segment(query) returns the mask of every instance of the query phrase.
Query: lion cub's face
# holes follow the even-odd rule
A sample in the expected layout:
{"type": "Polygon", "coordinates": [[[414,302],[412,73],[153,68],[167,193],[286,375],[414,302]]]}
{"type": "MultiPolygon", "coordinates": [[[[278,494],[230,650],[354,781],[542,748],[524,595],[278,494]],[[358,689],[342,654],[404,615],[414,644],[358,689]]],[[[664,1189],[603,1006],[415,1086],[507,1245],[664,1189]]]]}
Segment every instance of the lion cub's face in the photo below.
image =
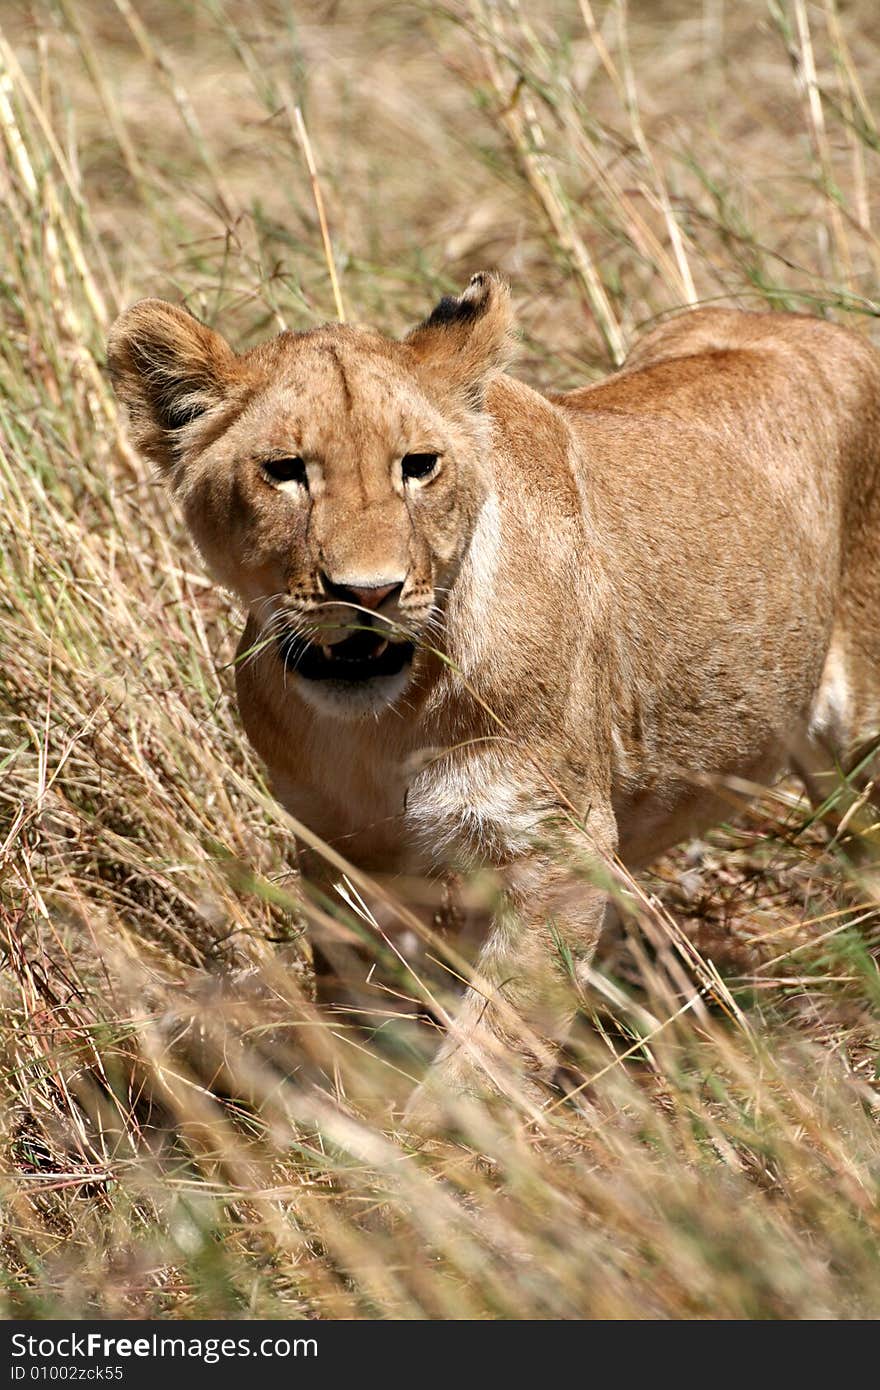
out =
{"type": "Polygon", "coordinates": [[[504,355],[510,323],[506,289],[490,276],[475,276],[462,297],[445,299],[403,343],[363,330],[331,325],[303,334],[287,334],[238,357],[223,339],[180,309],[156,300],[141,301],[119,319],[111,334],[108,357],[116,391],[126,406],[135,443],[165,471],[181,499],[190,530],[215,577],[245,601],[261,632],[261,641],[284,665],[293,690],[326,714],[350,718],[377,711],[401,697],[429,646],[441,640],[443,601],[468,540],[483,491],[481,460],[489,437],[481,406],[486,380],[504,355]]]}

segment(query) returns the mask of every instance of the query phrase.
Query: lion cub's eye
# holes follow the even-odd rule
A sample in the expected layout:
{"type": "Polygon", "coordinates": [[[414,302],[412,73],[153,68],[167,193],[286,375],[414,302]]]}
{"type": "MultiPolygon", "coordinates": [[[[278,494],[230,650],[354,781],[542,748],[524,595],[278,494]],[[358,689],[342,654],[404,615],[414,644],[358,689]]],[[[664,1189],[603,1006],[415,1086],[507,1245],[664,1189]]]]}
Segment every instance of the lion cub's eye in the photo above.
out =
{"type": "Polygon", "coordinates": [[[308,487],[306,468],[303,458],[297,457],[276,458],[264,461],[262,466],[264,473],[275,483],[295,482],[305,487],[308,487]]]}
{"type": "Polygon", "coordinates": [[[410,479],[423,480],[433,473],[439,461],[439,455],[435,453],[413,453],[402,456],[401,467],[404,480],[410,479]]]}

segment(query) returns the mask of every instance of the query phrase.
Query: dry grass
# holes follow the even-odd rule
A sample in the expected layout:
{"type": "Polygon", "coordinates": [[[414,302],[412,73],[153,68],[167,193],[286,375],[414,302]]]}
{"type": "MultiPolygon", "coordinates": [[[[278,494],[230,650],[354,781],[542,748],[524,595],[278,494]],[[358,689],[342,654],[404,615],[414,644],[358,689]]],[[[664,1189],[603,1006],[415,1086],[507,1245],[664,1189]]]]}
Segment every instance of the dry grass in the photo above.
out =
{"type": "Polygon", "coordinates": [[[0,850],[3,1313],[8,1316],[571,1317],[866,1317],[880,1314],[877,903],[848,865],[851,836],[811,823],[794,787],[766,795],[729,828],[657,865],[586,997],[560,1091],[537,1122],[521,1111],[465,1113],[450,1140],[416,1153],[396,1134],[393,1111],[419,1058],[411,1035],[385,1027],[375,1045],[314,1015],[286,826],[243,742],[230,693],[236,615],[205,579],[177,518],[122,439],[103,369],[104,333],[117,309],[144,292],[179,298],[241,342],[334,316],[336,304],[295,109],[301,107],[317,165],[347,315],[400,331],[477,268],[495,264],[512,277],[520,307],[523,374],[562,387],[606,371],[643,323],[694,299],[806,308],[871,332],[878,311],[878,134],[872,113],[880,69],[872,0],[637,3],[450,0],[449,5],[215,0],[8,0],[0,65],[2,280],[0,356],[0,602],[2,606],[0,850]]]}

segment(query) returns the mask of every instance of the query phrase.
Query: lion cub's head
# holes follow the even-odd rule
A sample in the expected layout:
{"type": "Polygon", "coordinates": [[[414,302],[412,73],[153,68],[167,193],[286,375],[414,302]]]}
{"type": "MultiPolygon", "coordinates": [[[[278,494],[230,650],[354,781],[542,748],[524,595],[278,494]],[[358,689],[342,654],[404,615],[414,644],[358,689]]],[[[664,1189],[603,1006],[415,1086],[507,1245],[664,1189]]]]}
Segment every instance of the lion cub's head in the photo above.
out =
{"type": "Polygon", "coordinates": [[[420,643],[431,642],[484,492],[482,460],[489,436],[481,408],[487,381],[503,362],[509,345],[510,315],[507,288],[492,275],[475,275],[460,298],[445,298],[402,343],[366,330],[330,324],[301,334],[288,332],[242,355],[184,310],[158,300],[143,300],[121,315],[111,331],[108,353],[110,372],[137,447],[159,466],[180,498],[190,530],[216,579],[241,597],[299,693],[321,711],[345,717],[374,712],[399,698],[421,660],[420,643]]]}

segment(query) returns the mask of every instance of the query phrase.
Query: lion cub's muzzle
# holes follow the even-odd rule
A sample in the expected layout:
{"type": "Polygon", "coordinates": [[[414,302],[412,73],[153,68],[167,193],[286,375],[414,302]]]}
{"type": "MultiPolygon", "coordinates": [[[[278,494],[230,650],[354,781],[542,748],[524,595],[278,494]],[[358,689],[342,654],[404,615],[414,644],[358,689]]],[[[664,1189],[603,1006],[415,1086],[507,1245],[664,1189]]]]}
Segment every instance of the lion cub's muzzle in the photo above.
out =
{"type": "Polygon", "coordinates": [[[328,597],[309,614],[309,636],[288,634],[280,639],[280,652],[287,668],[308,681],[333,681],[352,685],[383,677],[396,677],[411,664],[415,653],[415,642],[401,622],[403,615],[398,604],[404,581],[368,586],[344,585],[321,574],[321,588],[328,597]]]}

